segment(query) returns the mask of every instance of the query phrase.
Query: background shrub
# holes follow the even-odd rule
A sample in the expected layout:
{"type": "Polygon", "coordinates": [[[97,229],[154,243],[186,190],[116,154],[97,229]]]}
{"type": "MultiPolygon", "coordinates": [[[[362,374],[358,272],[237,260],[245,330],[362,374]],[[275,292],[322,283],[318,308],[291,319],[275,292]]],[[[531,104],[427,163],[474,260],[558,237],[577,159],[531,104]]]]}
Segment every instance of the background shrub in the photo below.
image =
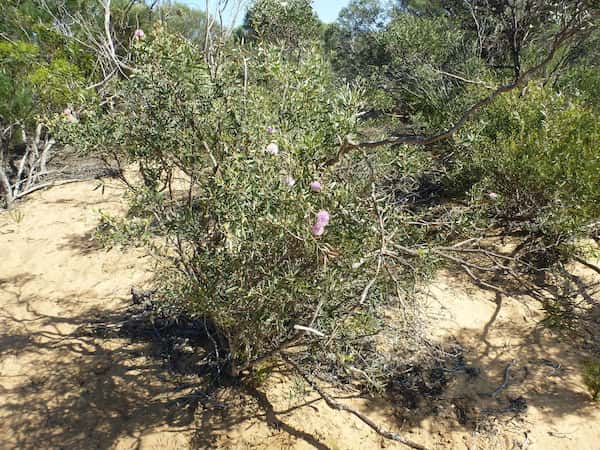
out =
{"type": "Polygon", "coordinates": [[[594,112],[576,101],[538,84],[529,87],[525,96],[515,93],[502,98],[486,111],[478,125],[478,129],[466,137],[473,150],[465,155],[469,161],[465,167],[479,179],[471,193],[488,205],[492,204],[496,214],[515,219],[527,219],[531,221],[535,229],[550,236],[572,236],[583,231],[586,225],[600,215],[600,192],[597,188],[600,165],[598,150],[600,143],[600,132],[594,112]],[[489,192],[497,194],[497,199],[490,201],[489,192]]]}
{"type": "Polygon", "coordinates": [[[592,396],[595,401],[600,401],[600,361],[591,361],[586,364],[584,368],[583,374],[584,382],[588,387],[592,396]]]}

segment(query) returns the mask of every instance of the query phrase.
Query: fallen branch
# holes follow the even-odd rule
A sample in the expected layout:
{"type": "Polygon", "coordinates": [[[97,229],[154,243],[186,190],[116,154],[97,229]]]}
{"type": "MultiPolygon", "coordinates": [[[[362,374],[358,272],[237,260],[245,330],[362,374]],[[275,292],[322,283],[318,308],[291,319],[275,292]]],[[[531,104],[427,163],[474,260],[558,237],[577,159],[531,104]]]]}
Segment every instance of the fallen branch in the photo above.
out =
{"type": "Polygon", "coordinates": [[[359,419],[380,435],[386,438],[403,444],[414,449],[421,450],[426,450],[426,447],[423,446],[408,439],[400,434],[385,430],[371,419],[355,409],[336,401],[321,389],[312,379],[305,370],[301,368],[298,364],[291,360],[288,355],[281,351],[281,355],[285,362],[298,372],[302,377],[319,395],[327,404],[331,408],[336,410],[348,412],[350,413],[359,419]]]}
{"type": "Polygon", "coordinates": [[[16,196],[15,196],[13,200],[16,200],[39,190],[45,189],[58,186],[79,182],[87,181],[91,178],[86,177],[82,178],[72,179],[60,181],[54,181],[46,183],[41,184],[30,188],[26,191],[21,192],[16,196]]]}
{"type": "Polygon", "coordinates": [[[585,266],[594,271],[600,274],[600,267],[585,260],[577,256],[574,256],[574,260],[585,266]]]}
{"type": "Polygon", "coordinates": [[[507,387],[510,381],[510,372],[512,368],[513,364],[514,363],[509,363],[505,369],[504,374],[504,379],[502,384],[495,390],[491,393],[491,396],[495,398],[495,397],[507,387]]]}

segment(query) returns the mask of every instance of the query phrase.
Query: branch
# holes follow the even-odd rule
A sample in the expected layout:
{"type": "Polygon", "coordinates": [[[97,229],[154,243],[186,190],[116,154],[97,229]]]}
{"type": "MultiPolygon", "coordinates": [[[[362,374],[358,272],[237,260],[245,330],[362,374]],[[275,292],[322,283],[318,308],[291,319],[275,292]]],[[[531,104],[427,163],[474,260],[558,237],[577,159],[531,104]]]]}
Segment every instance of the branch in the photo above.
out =
{"type": "Polygon", "coordinates": [[[111,14],[110,9],[111,0],[105,0],[104,2],[100,1],[104,9],[104,30],[106,37],[106,41],[110,56],[114,59],[116,59],[116,55],[110,29],[111,14]]]}
{"type": "Polygon", "coordinates": [[[494,87],[489,84],[483,81],[479,80],[473,80],[465,78],[459,75],[448,72],[438,69],[432,67],[432,70],[436,72],[441,75],[449,77],[463,82],[468,84],[472,84],[481,85],[489,89],[491,89],[494,87]]]}
{"type": "Polygon", "coordinates": [[[300,331],[308,332],[320,337],[325,337],[325,334],[318,330],[311,327],[309,327],[301,325],[294,325],[293,329],[300,331]]]}
{"type": "Polygon", "coordinates": [[[106,41],[106,51],[110,60],[114,62],[116,66],[122,74],[121,69],[125,69],[130,71],[133,70],[131,67],[124,63],[117,57],[114,44],[113,39],[111,32],[111,9],[110,11],[111,0],[100,0],[101,5],[104,9],[104,30],[106,41]]]}
{"type": "Polygon", "coordinates": [[[504,376],[503,383],[495,390],[491,393],[491,396],[495,398],[501,392],[507,387],[510,381],[510,372],[513,365],[512,361],[506,367],[504,372],[504,376]]]}
{"type": "Polygon", "coordinates": [[[60,181],[53,181],[36,185],[32,187],[25,191],[19,193],[15,195],[14,200],[19,199],[39,190],[74,183],[87,181],[91,178],[88,177],[82,177],[84,178],[79,178],[60,181]]]}
{"type": "Polygon", "coordinates": [[[426,447],[423,446],[410,440],[398,433],[388,431],[368,417],[355,409],[336,401],[319,387],[311,378],[306,371],[288,357],[289,356],[281,351],[281,355],[285,362],[287,363],[302,376],[302,377],[319,395],[327,404],[330,408],[341,411],[345,411],[350,413],[359,419],[380,435],[386,438],[403,444],[414,449],[421,450],[426,450],[426,447]]]}

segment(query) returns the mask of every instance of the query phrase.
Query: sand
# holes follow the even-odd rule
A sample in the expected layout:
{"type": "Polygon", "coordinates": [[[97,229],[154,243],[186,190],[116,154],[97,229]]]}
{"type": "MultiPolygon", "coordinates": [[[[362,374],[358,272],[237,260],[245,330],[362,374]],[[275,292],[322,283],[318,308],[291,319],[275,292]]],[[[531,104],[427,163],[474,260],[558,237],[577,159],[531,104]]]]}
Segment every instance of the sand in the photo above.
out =
{"type": "MultiPolygon", "coordinates": [[[[204,396],[198,388],[203,381],[193,373],[174,373],[150,342],[88,332],[91,321],[113,317],[116,323],[130,301],[130,288],[147,285],[152,261],[136,250],[101,249],[92,238],[100,210],[116,213],[124,212],[123,192],[115,181],[108,180],[103,192],[93,181],[70,184],[35,193],[10,212],[0,212],[0,449],[194,449],[198,448],[351,449],[406,448],[399,444],[383,439],[355,417],[331,409],[292,378],[277,372],[259,386],[226,386],[204,396]]],[[[433,398],[421,397],[411,410],[400,402],[373,398],[358,398],[351,392],[336,392],[340,399],[368,414],[391,430],[398,431],[429,448],[470,449],[600,449],[600,406],[591,402],[581,378],[581,365],[589,356],[585,348],[539,325],[544,316],[539,304],[527,298],[500,296],[479,288],[451,273],[442,273],[426,288],[433,335],[438,342],[460,342],[468,365],[478,369],[477,377],[461,371],[448,375],[444,391],[433,398]],[[494,396],[490,395],[502,385],[509,364],[509,383],[494,396]]],[[[593,276],[581,267],[576,268],[582,277],[593,276]]]]}

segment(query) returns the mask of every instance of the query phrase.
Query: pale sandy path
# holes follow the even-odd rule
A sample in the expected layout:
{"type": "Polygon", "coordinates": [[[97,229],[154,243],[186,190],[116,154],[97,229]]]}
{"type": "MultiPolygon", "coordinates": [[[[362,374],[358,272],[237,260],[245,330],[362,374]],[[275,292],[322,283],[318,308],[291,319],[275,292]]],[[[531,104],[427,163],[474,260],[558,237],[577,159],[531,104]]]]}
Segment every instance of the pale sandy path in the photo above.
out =
{"type": "Polygon", "coordinates": [[[12,212],[0,214],[0,448],[109,448],[124,435],[145,432],[166,423],[160,406],[169,402],[161,398],[163,390],[156,376],[162,368],[144,357],[144,347],[117,340],[103,340],[85,335],[77,330],[99,315],[110,314],[116,315],[126,302],[131,285],[141,285],[147,277],[145,270],[148,261],[135,252],[105,251],[97,248],[90,236],[98,221],[98,209],[116,212],[122,209],[122,191],[109,181],[103,194],[94,181],[67,185],[34,194],[12,212]]]}
{"type": "MultiPolygon", "coordinates": [[[[89,237],[98,222],[97,210],[123,211],[122,191],[111,181],[103,194],[93,181],[62,186],[33,195],[12,213],[0,212],[0,449],[99,449],[284,448],[359,449],[404,448],[381,438],[352,416],[331,411],[323,402],[293,395],[292,382],[277,375],[258,388],[222,388],[212,399],[189,401],[195,379],[169,375],[161,358],[153,357],[149,343],[87,335],[84,327],[98,315],[118,317],[129,297],[130,286],[143,286],[150,262],[136,251],[100,250],[89,237]]],[[[409,412],[403,405],[363,399],[347,400],[393,430],[401,430],[412,439],[433,448],[480,449],[600,449],[600,407],[591,404],[580,378],[580,366],[586,355],[536,326],[542,316],[535,303],[527,306],[516,298],[498,298],[443,274],[430,288],[431,315],[437,317],[432,327],[438,339],[456,338],[465,347],[467,360],[481,369],[481,375],[473,380],[462,374],[452,379],[433,415],[430,403],[409,412]],[[510,399],[525,397],[529,410],[520,418],[505,414],[481,415],[481,409],[502,409],[510,399]],[[505,366],[512,361],[514,367],[509,387],[496,399],[478,396],[501,385],[505,366]],[[459,424],[459,409],[469,417],[466,425],[459,424]],[[543,364],[544,360],[560,362],[560,369],[543,364]]]]}

